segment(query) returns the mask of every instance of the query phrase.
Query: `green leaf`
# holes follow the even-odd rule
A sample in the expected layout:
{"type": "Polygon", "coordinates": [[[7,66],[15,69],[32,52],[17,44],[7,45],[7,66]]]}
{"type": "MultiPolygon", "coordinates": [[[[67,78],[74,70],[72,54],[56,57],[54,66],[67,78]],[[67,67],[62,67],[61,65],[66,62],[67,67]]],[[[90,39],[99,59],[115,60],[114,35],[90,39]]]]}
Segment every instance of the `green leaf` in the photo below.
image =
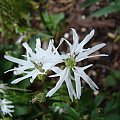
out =
{"type": "Polygon", "coordinates": [[[105,116],[104,120],[120,120],[120,115],[116,114],[112,114],[105,116]]]}
{"type": "Polygon", "coordinates": [[[79,116],[77,112],[72,108],[65,103],[63,103],[64,109],[68,112],[69,116],[72,116],[70,117],[74,120],[79,120],[79,116]]]}
{"type": "Polygon", "coordinates": [[[24,106],[16,106],[15,109],[15,114],[14,112],[15,116],[19,116],[24,115],[28,113],[29,113],[29,108],[28,108],[24,106]]]}
{"type": "Polygon", "coordinates": [[[104,15],[115,12],[120,11],[120,6],[115,4],[112,4],[108,6],[93,13],[92,16],[99,17],[103,15],[104,15]]]}
{"type": "Polygon", "coordinates": [[[19,83],[19,87],[23,89],[24,89],[28,88],[31,84],[29,79],[25,79],[27,80],[24,80],[19,83]]]}
{"type": "Polygon", "coordinates": [[[97,3],[95,2],[100,2],[102,0],[87,0],[80,5],[82,6],[80,7],[85,8],[91,5],[97,3]]]}
{"type": "Polygon", "coordinates": [[[117,83],[116,79],[112,76],[110,74],[106,79],[104,83],[104,87],[107,87],[105,88],[115,86],[117,83]]]}
{"type": "Polygon", "coordinates": [[[115,0],[115,4],[120,5],[120,0],[115,0]]]}
{"type": "Polygon", "coordinates": [[[112,72],[115,78],[118,79],[120,78],[120,71],[115,70],[115,71],[112,72]]]}
{"type": "Polygon", "coordinates": [[[64,19],[64,14],[63,13],[59,13],[59,14],[52,15],[51,18],[52,21],[55,25],[56,28],[57,26],[60,22],[60,21],[64,19]]]}
{"type": "Polygon", "coordinates": [[[47,11],[46,11],[42,13],[44,21],[46,22],[44,23],[49,23],[50,19],[50,18],[47,11]]]}
{"type": "Polygon", "coordinates": [[[114,71],[112,71],[108,77],[106,79],[104,83],[104,86],[107,87],[111,87],[117,85],[118,81],[119,83],[120,75],[120,71],[116,70],[114,71]]]}
{"type": "Polygon", "coordinates": [[[117,112],[114,110],[117,110],[119,104],[115,101],[113,100],[109,101],[108,100],[107,104],[104,109],[104,113],[107,114],[113,112],[111,113],[115,112],[113,113],[117,112]]]}
{"type": "Polygon", "coordinates": [[[64,19],[64,13],[61,13],[57,14],[59,13],[55,14],[48,14],[48,12],[46,11],[44,12],[42,12],[41,17],[43,23],[46,29],[49,33],[50,34],[54,35],[59,29],[61,27],[59,26],[60,22],[64,19]]]}
{"type": "Polygon", "coordinates": [[[38,32],[37,35],[38,36],[41,38],[41,41],[47,41],[52,38],[53,38],[53,36],[43,32],[38,32]]]}
{"type": "Polygon", "coordinates": [[[98,94],[98,96],[96,96],[95,101],[96,106],[99,106],[101,104],[105,97],[104,94],[98,94]]]}
{"type": "Polygon", "coordinates": [[[91,112],[90,116],[90,120],[104,120],[104,118],[100,116],[99,110],[98,109],[95,109],[91,112]]]}
{"type": "Polygon", "coordinates": [[[19,27],[18,30],[19,33],[22,33],[26,32],[26,28],[24,27],[19,27]]]}

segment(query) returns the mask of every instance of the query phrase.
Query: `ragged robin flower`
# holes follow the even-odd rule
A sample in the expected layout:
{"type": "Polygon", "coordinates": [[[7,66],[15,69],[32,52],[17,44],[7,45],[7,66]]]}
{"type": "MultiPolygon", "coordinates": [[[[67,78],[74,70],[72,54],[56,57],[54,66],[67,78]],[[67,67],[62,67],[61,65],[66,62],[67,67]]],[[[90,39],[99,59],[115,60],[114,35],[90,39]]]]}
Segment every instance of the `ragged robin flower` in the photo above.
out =
{"type": "Polygon", "coordinates": [[[55,61],[56,60],[54,59],[59,60],[55,58],[60,56],[57,56],[56,52],[55,52],[52,50],[56,48],[54,47],[53,42],[55,41],[51,40],[50,40],[47,50],[43,50],[41,47],[41,42],[39,38],[37,39],[36,40],[36,45],[35,52],[36,50],[35,54],[26,42],[22,44],[23,46],[26,50],[26,55],[22,55],[26,58],[23,60],[24,59],[19,59],[11,56],[5,55],[4,58],[10,61],[18,64],[18,67],[16,68],[11,69],[5,72],[5,73],[10,71],[14,71],[14,72],[16,75],[21,74],[26,74],[22,77],[18,78],[13,81],[12,80],[12,84],[15,84],[25,79],[30,78],[30,82],[33,83],[34,79],[39,75],[43,75],[46,74],[47,70],[49,70],[55,65],[58,63],[59,63],[59,61],[55,61]],[[54,61],[55,62],[48,62],[50,61],[54,61]]]}
{"type": "Polygon", "coordinates": [[[81,93],[81,78],[84,79],[87,84],[95,91],[98,87],[92,80],[84,71],[85,70],[90,67],[92,66],[92,64],[82,67],[77,66],[77,63],[88,58],[90,58],[100,56],[107,56],[106,54],[90,55],[93,53],[102,48],[107,44],[103,43],[102,43],[90,48],[86,49],[83,48],[85,44],[89,42],[92,37],[93,37],[95,30],[93,30],[85,37],[83,41],[79,43],[79,38],[75,30],[75,29],[72,28],[73,38],[73,44],[72,44],[67,40],[63,38],[61,39],[62,43],[64,41],[66,41],[69,46],[70,50],[70,52],[66,54],[61,55],[61,57],[63,61],[60,63],[64,63],[66,68],[62,69],[58,67],[53,67],[52,70],[57,74],[49,76],[52,77],[60,77],[58,82],[56,83],[55,87],[50,90],[47,94],[47,95],[45,96],[50,97],[60,88],[64,81],[65,81],[68,91],[70,97],[73,102],[73,95],[76,99],[80,99],[81,93]],[[72,82],[73,80],[75,82],[75,86],[76,90],[75,91],[72,82]]]}

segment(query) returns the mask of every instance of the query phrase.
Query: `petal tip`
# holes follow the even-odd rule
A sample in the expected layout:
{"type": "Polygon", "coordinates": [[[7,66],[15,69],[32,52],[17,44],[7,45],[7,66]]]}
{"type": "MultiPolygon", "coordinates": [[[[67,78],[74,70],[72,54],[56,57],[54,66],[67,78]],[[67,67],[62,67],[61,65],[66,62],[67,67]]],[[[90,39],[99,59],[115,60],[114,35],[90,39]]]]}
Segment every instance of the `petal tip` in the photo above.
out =
{"type": "Polygon", "coordinates": [[[107,43],[103,43],[104,47],[106,44],[107,43]]]}
{"type": "Polygon", "coordinates": [[[95,32],[94,28],[90,33],[91,36],[93,36],[95,32]]]}
{"type": "Polygon", "coordinates": [[[71,29],[74,34],[76,31],[76,29],[72,28],[71,29]]]}
{"type": "Polygon", "coordinates": [[[46,96],[47,97],[51,97],[48,93],[46,96]]]}
{"type": "Polygon", "coordinates": [[[8,55],[4,55],[5,60],[7,56],[8,55]]]}
{"type": "Polygon", "coordinates": [[[76,30],[72,27],[70,29],[72,30],[76,30]]]}
{"type": "Polygon", "coordinates": [[[18,82],[14,80],[14,81],[11,82],[11,84],[14,84],[18,83],[18,82]]]}
{"type": "Polygon", "coordinates": [[[15,84],[14,80],[13,82],[12,80],[11,84],[15,84]]]}

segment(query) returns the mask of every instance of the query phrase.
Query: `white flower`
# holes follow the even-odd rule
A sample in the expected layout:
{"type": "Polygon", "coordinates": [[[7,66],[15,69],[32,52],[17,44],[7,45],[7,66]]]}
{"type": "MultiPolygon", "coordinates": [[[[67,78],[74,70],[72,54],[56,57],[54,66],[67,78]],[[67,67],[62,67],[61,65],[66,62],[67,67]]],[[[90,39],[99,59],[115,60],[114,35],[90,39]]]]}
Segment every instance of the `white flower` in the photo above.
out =
{"type": "Polygon", "coordinates": [[[64,81],[65,81],[68,91],[70,97],[73,101],[73,95],[76,99],[76,94],[72,85],[71,78],[72,77],[70,71],[69,72],[69,68],[66,67],[64,70],[63,70],[57,67],[55,67],[51,69],[57,74],[49,76],[52,77],[58,77],[59,75],[60,78],[55,87],[48,92],[46,96],[47,97],[51,97],[61,86],[64,81]]]}
{"type": "Polygon", "coordinates": [[[62,61],[58,58],[57,52],[52,49],[56,49],[55,48],[53,45],[53,40],[50,40],[48,47],[48,49],[47,50],[43,50],[41,47],[41,42],[39,38],[37,39],[36,40],[36,46],[35,50],[36,52],[34,53],[27,43],[23,43],[23,46],[26,50],[27,55],[23,55],[26,59],[24,60],[16,58],[11,56],[6,56],[5,54],[4,58],[8,60],[18,64],[18,68],[16,68],[6,71],[6,72],[10,71],[14,71],[14,74],[24,74],[22,73],[26,74],[25,76],[18,78],[13,81],[12,80],[12,84],[18,83],[19,82],[27,78],[31,78],[30,79],[31,84],[37,76],[40,75],[46,74],[46,71],[50,69],[56,64],[62,61]],[[57,60],[56,58],[57,56],[57,60]]]}
{"type": "Polygon", "coordinates": [[[61,41],[65,40],[68,44],[70,48],[70,52],[66,54],[61,55],[62,59],[65,64],[66,67],[63,70],[57,67],[52,68],[52,70],[57,74],[50,76],[53,77],[57,77],[59,76],[60,78],[55,87],[50,90],[47,94],[46,96],[51,97],[61,86],[64,81],[65,81],[68,91],[70,97],[73,102],[73,95],[76,99],[80,99],[81,93],[81,78],[85,80],[90,87],[95,91],[97,89],[98,89],[97,85],[93,82],[91,78],[84,72],[84,70],[92,66],[92,64],[84,67],[77,67],[77,63],[85,59],[98,56],[108,56],[105,54],[94,55],[88,56],[91,54],[95,52],[105,46],[107,44],[103,43],[99,44],[91,48],[85,49],[83,48],[86,43],[92,38],[94,34],[94,30],[91,31],[90,34],[87,35],[81,43],[79,43],[79,38],[75,30],[75,29],[72,28],[73,38],[73,44],[69,43],[69,41],[63,38],[61,41]],[[74,89],[72,83],[72,81],[75,81],[76,91],[74,89]]]}
{"type": "Polygon", "coordinates": [[[0,87],[0,91],[1,93],[5,93],[4,90],[8,88],[7,84],[2,84],[1,82],[0,87]]]}
{"type": "Polygon", "coordinates": [[[0,107],[3,114],[3,115],[8,114],[11,116],[13,115],[10,113],[14,112],[13,108],[15,107],[12,105],[11,106],[12,102],[6,99],[2,99],[2,101],[0,98],[0,107]]]}

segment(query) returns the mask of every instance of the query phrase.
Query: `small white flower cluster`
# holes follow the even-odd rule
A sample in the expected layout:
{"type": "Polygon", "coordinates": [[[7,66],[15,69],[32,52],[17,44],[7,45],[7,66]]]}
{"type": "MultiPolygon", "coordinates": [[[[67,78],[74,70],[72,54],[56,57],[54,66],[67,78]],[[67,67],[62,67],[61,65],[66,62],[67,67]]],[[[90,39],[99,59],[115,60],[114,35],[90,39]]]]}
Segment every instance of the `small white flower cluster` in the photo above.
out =
{"type": "Polygon", "coordinates": [[[13,103],[5,98],[4,99],[0,99],[0,107],[3,114],[3,115],[8,114],[11,116],[13,115],[11,113],[15,111],[13,110],[14,106],[12,105],[11,104],[13,103]]]}
{"type": "Polygon", "coordinates": [[[8,60],[18,64],[18,68],[15,68],[7,71],[5,72],[12,71],[13,71],[18,74],[25,74],[25,76],[16,79],[11,83],[13,84],[17,83],[27,78],[31,78],[30,79],[31,84],[37,76],[46,74],[48,70],[51,70],[55,72],[57,74],[49,76],[52,77],[60,77],[58,83],[57,81],[56,86],[49,91],[46,96],[51,97],[61,86],[63,82],[65,82],[68,90],[69,95],[72,101],[74,96],[76,99],[80,99],[81,93],[81,78],[85,80],[90,87],[95,91],[95,90],[99,88],[97,86],[92,80],[84,71],[85,70],[93,65],[91,64],[84,67],[79,67],[78,68],[77,63],[88,58],[90,58],[98,56],[107,56],[106,54],[92,55],[91,54],[95,52],[105,46],[107,44],[103,43],[99,44],[91,48],[85,49],[83,48],[86,43],[90,41],[90,40],[93,36],[95,31],[93,30],[85,37],[83,41],[79,43],[79,38],[77,34],[75,29],[72,28],[73,40],[73,44],[72,44],[67,40],[64,38],[61,39],[59,44],[57,48],[55,48],[53,40],[50,40],[47,50],[42,49],[40,38],[36,39],[36,45],[35,52],[32,51],[32,50],[26,42],[22,44],[24,45],[23,46],[26,50],[26,55],[22,55],[27,59],[24,60],[16,58],[11,56],[5,56],[7,55],[3,56],[8,60]],[[58,51],[59,46],[61,45],[63,41],[66,41],[70,49],[69,53],[64,54],[60,54],[58,51]],[[64,69],[60,69],[62,68],[55,66],[59,64],[59,63],[63,63],[65,64],[65,68],[64,69]],[[75,86],[76,90],[75,91],[72,82],[72,81],[75,82],[75,86]]]}
{"type": "Polygon", "coordinates": [[[47,50],[43,50],[41,47],[41,42],[39,38],[37,39],[36,40],[36,45],[35,52],[36,50],[35,54],[26,42],[22,44],[23,46],[26,50],[26,55],[22,55],[26,58],[25,60],[19,59],[16,58],[11,56],[5,56],[7,55],[3,56],[8,60],[18,64],[18,68],[15,68],[7,71],[5,72],[11,71],[15,71],[13,72],[18,75],[20,74],[24,74],[22,73],[26,74],[26,75],[20,78],[16,79],[13,82],[12,80],[12,84],[15,84],[27,78],[31,78],[30,79],[31,84],[38,75],[42,75],[46,74],[46,72],[54,67],[57,63],[61,62],[60,57],[59,59],[60,55],[55,51],[56,52],[52,52],[56,49],[55,48],[53,45],[54,40],[50,40],[47,50]]]}
{"type": "Polygon", "coordinates": [[[12,104],[11,106],[12,102],[5,98],[6,97],[5,92],[6,89],[8,89],[10,88],[6,85],[8,84],[5,84],[1,83],[0,86],[0,93],[2,93],[4,97],[4,100],[3,98],[1,99],[0,100],[0,111],[1,111],[3,115],[8,114],[11,116],[13,115],[11,113],[15,111],[13,110],[14,106],[12,104]]]}

